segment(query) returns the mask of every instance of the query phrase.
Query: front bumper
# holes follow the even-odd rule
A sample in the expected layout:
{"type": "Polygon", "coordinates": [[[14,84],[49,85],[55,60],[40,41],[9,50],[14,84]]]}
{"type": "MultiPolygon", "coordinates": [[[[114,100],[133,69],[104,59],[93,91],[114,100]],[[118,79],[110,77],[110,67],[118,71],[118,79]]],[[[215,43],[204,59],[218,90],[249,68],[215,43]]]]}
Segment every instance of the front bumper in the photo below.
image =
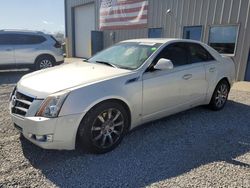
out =
{"type": "Polygon", "coordinates": [[[64,116],[56,118],[33,117],[21,117],[11,114],[12,120],[15,126],[23,135],[27,139],[36,145],[42,148],[47,149],[67,150],[71,150],[75,149],[75,145],[77,130],[80,123],[82,117],[81,114],[64,116]],[[45,135],[49,135],[53,139],[49,141],[38,141],[34,135],[41,136],[45,135]]]}

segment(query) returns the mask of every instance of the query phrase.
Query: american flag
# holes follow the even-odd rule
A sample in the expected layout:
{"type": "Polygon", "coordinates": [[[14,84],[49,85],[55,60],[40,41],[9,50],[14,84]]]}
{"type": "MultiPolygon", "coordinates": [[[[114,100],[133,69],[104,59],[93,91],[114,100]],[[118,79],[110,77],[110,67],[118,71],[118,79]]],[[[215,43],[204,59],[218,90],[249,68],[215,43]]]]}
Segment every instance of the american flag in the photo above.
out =
{"type": "Polygon", "coordinates": [[[101,0],[100,3],[100,30],[106,30],[123,29],[142,28],[147,26],[148,3],[148,0],[101,0]]]}

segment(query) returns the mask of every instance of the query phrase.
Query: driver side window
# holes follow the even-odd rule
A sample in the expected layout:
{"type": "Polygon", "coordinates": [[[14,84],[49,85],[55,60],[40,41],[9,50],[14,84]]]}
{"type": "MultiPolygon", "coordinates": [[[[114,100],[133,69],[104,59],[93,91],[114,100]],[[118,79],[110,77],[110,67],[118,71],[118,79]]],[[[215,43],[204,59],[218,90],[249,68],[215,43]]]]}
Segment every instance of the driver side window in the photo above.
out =
{"type": "Polygon", "coordinates": [[[151,70],[161,58],[167,59],[171,60],[175,68],[176,67],[184,65],[187,65],[188,63],[188,52],[186,47],[184,43],[175,43],[167,46],[162,50],[154,60],[152,66],[151,65],[151,70]]]}
{"type": "Polygon", "coordinates": [[[183,65],[187,65],[188,63],[188,56],[187,49],[186,49],[184,44],[182,43],[173,43],[175,44],[171,44],[165,47],[156,58],[154,61],[157,63],[158,60],[162,58],[171,60],[174,66],[175,67],[183,65]]]}

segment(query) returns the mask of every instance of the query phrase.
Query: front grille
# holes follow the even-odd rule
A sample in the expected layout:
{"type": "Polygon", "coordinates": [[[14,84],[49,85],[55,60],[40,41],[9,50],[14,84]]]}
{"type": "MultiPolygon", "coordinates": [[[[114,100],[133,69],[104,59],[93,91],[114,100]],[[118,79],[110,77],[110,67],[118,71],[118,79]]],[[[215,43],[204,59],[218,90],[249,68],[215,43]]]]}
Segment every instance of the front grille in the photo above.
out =
{"type": "Polygon", "coordinates": [[[15,92],[11,99],[11,104],[12,106],[11,111],[14,115],[15,114],[22,116],[25,116],[28,110],[34,99],[34,98],[23,94],[17,91],[15,91],[15,92]]]}

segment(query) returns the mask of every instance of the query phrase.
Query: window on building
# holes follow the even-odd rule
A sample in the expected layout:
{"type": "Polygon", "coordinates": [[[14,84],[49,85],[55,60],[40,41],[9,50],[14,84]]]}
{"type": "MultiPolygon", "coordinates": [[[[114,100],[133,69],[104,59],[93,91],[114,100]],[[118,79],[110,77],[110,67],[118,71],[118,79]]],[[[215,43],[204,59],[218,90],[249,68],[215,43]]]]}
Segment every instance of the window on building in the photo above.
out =
{"type": "Polygon", "coordinates": [[[236,43],[237,37],[238,26],[214,26],[210,28],[209,41],[209,45],[219,52],[219,53],[228,54],[234,54],[235,50],[236,43]]]}
{"type": "Polygon", "coordinates": [[[202,33],[202,26],[185,26],[183,29],[183,38],[186,39],[190,39],[194,40],[201,41],[202,33]]]}
{"type": "Polygon", "coordinates": [[[148,38],[161,38],[163,33],[163,29],[161,28],[149,28],[148,33],[148,38]]]}

